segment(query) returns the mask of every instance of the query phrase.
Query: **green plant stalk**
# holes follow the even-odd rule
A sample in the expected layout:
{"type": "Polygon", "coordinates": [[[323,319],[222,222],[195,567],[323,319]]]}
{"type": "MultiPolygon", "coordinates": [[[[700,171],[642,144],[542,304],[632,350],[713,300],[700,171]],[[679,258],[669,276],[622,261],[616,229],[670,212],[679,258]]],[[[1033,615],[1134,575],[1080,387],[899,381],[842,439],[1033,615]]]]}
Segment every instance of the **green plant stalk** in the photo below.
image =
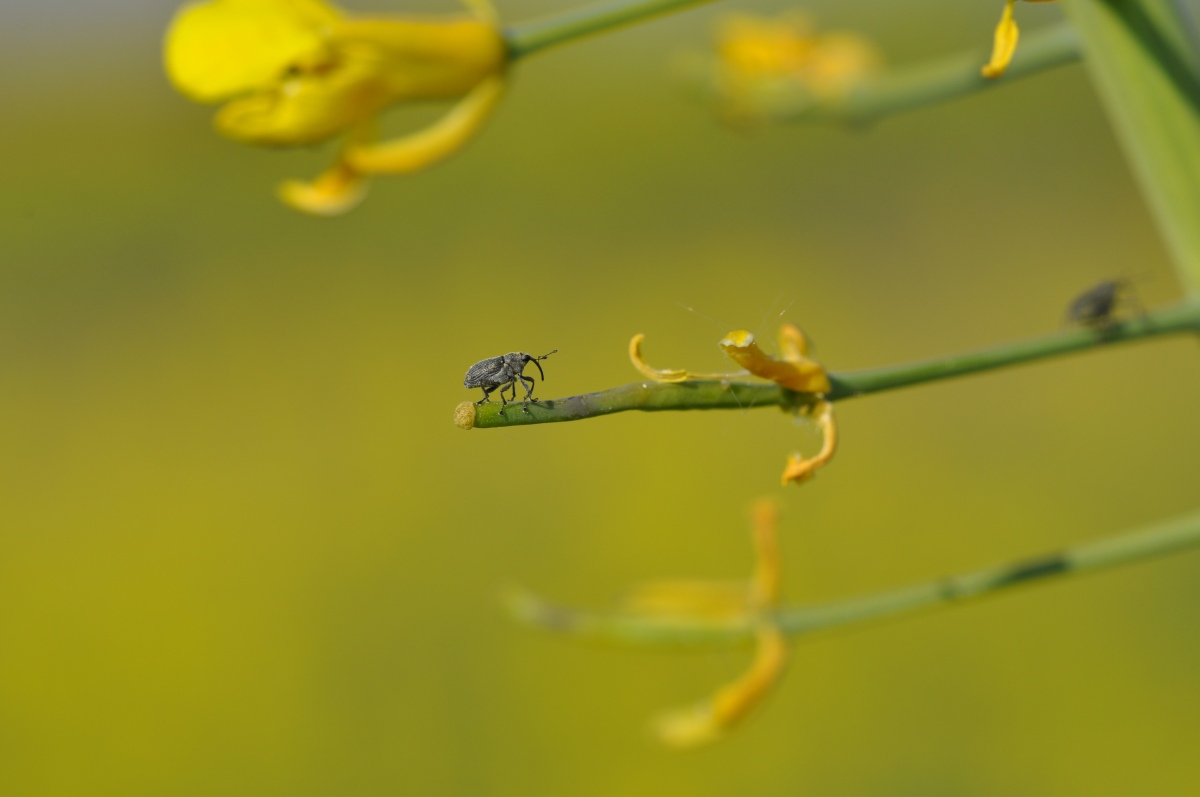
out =
{"type": "Polygon", "coordinates": [[[1200,73],[1197,69],[1198,55],[1189,19],[1174,0],[1064,0],[1065,11],[1078,30],[1088,69],[1163,235],[1182,283],[1191,295],[1200,295],[1200,73]]]}
{"type": "MultiPolygon", "coordinates": [[[[835,401],[935,381],[1150,337],[1185,332],[1200,333],[1200,297],[1101,329],[1073,329],[971,352],[913,363],[830,375],[833,391],[825,398],[835,401]]],[[[726,380],[705,379],[675,383],[644,381],[593,393],[552,400],[539,400],[524,409],[520,401],[505,408],[495,402],[477,407],[465,401],[456,412],[456,421],[465,428],[493,428],[579,420],[632,410],[651,411],[744,409],[775,406],[790,409],[812,401],[814,397],[789,391],[773,383],[740,381],[734,376],[726,380]],[[469,416],[469,424],[461,416],[469,416]]]]}
{"type": "Polygon", "coordinates": [[[1000,87],[1020,78],[1076,62],[1081,58],[1078,36],[1070,24],[1062,23],[1023,36],[1016,56],[1001,79],[986,79],[980,74],[981,65],[987,61],[986,55],[974,50],[916,65],[894,69],[877,78],[866,81],[839,99],[821,100],[803,91],[793,99],[768,100],[767,117],[778,122],[805,121],[837,121],[853,123],[868,123],[884,117],[1000,87]]]}
{"type": "Polygon", "coordinates": [[[708,3],[715,0],[619,0],[590,7],[571,10],[542,19],[509,27],[504,33],[511,58],[516,60],[556,45],[608,31],[650,18],[708,3]]]}
{"type": "MultiPolygon", "coordinates": [[[[823,605],[782,608],[766,616],[791,638],[911,615],[929,609],[948,607],[1010,591],[1015,587],[1060,580],[1064,577],[1126,566],[1200,547],[1200,513],[1140,530],[997,567],[986,568],[863,597],[823,605]]],[[[726,622],[617,612],[608,614],[573,610],[549,604],[531,595],[522,593],[511,596],[508,602],[511,613],[519,622],[567,635],[620,643],[655,645],[719,645],[751,642],[763,618],[754,614],[726,622]]]]}

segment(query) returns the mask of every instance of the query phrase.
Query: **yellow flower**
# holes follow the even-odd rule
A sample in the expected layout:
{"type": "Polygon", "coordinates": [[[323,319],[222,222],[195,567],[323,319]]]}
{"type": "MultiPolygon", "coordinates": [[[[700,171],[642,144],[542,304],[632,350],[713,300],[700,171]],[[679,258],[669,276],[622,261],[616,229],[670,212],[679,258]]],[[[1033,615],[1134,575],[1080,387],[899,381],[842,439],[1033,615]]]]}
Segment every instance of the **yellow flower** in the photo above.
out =
{"type": "Polygon", "coordinates": [[[733,120],[762,117],[768,110],[774,98],[784,98],[793,104],[797,95],[806,95],[813,101],[835,101],[879,70],[882,60],[876,47],[860,35],[850,32],[817,33],[806,15],[790,11],[774,19],[741,14],[728,16],[721,22],[717,36],[717,63],[714,77],[717,94],[722,98],[725,112],[733,120]]]}
{"type": "Polygon", "coordinates": [[[310,183],[290,181],[280,187],[280,197],[292,207],[314,214],[332,215],[348,211],[362,199],[367,175],[415,172],[460,150],[494,111],[502,94],[509,55],[491,10],[480,7],[474,14],[443,18],[355,18],[319,0],[211,0],[182,7],[172,22],[165,43],[166,70],[175,86],[190,98],[203,103],[225,103],[216,115],[216,127],[225,136],[250,143],[275,146],[309,145],[344,135],[344,143],[335,166],[310,183]],[[460,100],[446,116],[425,130],[395,140],[376,142],[375,121],[384,108],[401,101],[460,100]]]}
{"type": "MultiPolygon", "coordinates": [[[[1016,0],[1006,0],[1001,19],[995,31],[992,55],[988,63],[982,67],[981,73],[985,78],[994,79],[1002,76],[1011,62],[1016,50],[1019,36],[1019,30],[1013,17],[1014,8],[1016,0]]],[[[1027,2],[1051,2],[1054,0],[1027,0],[1027,2]]]]}
{"type": "MultiPolygon", "coordinates": [[[[778,607],[780,598],[780,560],[778,542],[778,511],[774,501],[762,500],[755,505],[753,512],[753,529],[758,563],[751,581],[739,591],[730,589],[728,585],[706,585],[729,594],[728,603],[713,617],[714,607],[708,600],[688,605],[687,600],[695,598],[702,584],[690,583],[688,588],[680,591],[676,585],[676,603],[670,607],[670,614],[693,622],[701,618],[725,619],[740,617],[755,626],[756,654],[749,669],[732,682],[720,688],[711,697],[692,706],[662,714],[655,723],[656,733],[665,743],[679,747],[689,747],[716,741],[759,705],[777,682],[786,665],[788,651],[786,638],[770,614],[778,607]]],[[[660,601],[671,594],[670,584],[642,589],[658,595],[660,601]]]]}

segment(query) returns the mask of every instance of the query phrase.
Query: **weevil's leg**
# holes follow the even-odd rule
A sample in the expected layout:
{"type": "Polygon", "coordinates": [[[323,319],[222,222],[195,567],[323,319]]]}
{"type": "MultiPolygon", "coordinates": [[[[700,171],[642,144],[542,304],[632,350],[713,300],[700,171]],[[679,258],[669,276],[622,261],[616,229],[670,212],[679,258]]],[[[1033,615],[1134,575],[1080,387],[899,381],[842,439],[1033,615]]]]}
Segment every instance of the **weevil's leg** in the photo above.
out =
{"type": "Polygon", "coordinates": [[[491,403],[489,397],[491,392],[495,391],[495,386],[492,386],[490,389],[486,387],[480,387],[483,391],[484,395],[483,399],[479,400],[475,405],[479,406],[485,403],[491,403]]]}
{"type": "Polygon", "coordinates": [[[509,387],[513,387],[513,398],[515,401],[515,388],[514,384],[511,380],[504,385],[500,386],[500,390],[499,394],[501,399],[502,405],[500,412],[501,416],[505,414],[504,409],[508,402],[505,398],[505,390],[509,387]]]}
{"type": "MultiPolygon", "coordinates": [[[[532,398],[532,389],[535,384],[533,379],[522,375],[518,375],[522,385],[526,392],[525,398],[523,402],[523,412],[528,413],[529,411],[527,407],[530,402],[536,403],[536,399],[532,398]]],[[[516,389],[514,383],[514,399],[515,401],[516,389]]]]}

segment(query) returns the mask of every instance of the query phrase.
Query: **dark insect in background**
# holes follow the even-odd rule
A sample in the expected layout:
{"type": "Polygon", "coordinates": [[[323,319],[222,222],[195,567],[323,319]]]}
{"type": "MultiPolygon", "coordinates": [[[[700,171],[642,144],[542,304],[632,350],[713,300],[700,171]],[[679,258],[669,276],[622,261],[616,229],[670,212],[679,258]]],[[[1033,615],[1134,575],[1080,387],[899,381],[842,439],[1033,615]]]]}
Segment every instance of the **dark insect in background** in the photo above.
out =
{"type": "Polygon", "coordinates": [[[526,393],[522,408],[524,412],[529,413],[527,406],[530,402],[537,403],[532,394],[534,379],[523,375],[523,369],[531,361],[538,369],[544,382],[545,376],[539,361],[547,358],[558,351],[554,350],[547,354],[536,357],[523,352],[513,352],[479,361],[469,368],[464,379],[464,387],[471,388],[477,387],[483,389],[484,397],[475,404],[490,403],[490,394],[498,389],[502,404],[501,413],[508,402],[505,398],[505,391],[511,387],[513,402],[516,398],[516,382],[520,382],[526,393]]]}
{"type": "Polygon", "coordinates": [[[1118,321],[1117,314],[1122,305],[1127,305],[1145,315],[1134,293],[1131,281],[1127,279],[1114,279],[1101,282],[1073,299],[1067,310],[1067,322],[1102,330],[1106,329],[1118,321]]]}

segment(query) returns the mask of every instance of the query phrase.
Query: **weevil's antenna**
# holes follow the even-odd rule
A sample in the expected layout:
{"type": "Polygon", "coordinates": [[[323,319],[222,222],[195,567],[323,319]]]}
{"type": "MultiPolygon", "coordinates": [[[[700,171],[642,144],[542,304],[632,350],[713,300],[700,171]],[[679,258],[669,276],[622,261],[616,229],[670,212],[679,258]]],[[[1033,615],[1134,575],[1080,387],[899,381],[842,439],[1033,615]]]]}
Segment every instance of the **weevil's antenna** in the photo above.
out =
{"type": "Polygon", "coordinates": [[[538,369],[543,381],[545,380],[544,371],[540,365],[539,361],[547,358],[558,351],[556,349],[547,354],[537,357],[526,355],[528,362],[532,362],[538,369]]]}

